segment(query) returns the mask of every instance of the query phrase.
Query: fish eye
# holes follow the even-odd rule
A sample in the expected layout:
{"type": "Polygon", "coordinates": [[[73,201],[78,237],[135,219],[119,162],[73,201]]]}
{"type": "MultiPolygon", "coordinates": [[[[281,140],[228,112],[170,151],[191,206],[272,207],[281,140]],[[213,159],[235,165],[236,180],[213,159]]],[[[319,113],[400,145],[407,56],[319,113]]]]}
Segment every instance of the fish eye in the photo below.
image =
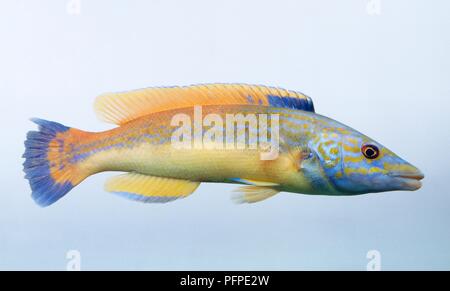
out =
{"type": "Polygon", "coordinates": [[[361,151],[364,156],[369,159],[374,159],[378,157],[379,155],[379,150],[377,146],[369,144],[362,146],[361,151]]]}

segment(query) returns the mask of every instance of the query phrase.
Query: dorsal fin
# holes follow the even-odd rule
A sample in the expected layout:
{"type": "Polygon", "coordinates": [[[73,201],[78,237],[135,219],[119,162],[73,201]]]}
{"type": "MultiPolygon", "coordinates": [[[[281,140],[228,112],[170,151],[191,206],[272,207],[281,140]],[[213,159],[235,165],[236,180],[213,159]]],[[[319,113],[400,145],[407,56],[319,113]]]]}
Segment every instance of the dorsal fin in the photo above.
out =
{"type": "Polygon", "coordinates": [[[138,118],[153,113],[173,109],[188,107],[196,105],[240,105],[249,104],[278,107],[289,108],[314,112],[314,107],[311,98],[301,93],[273,87],[255,85],[237,84],[207,84],[203,85],[198,85],[179,87],[156,87],[118,93],[108,93],[97,97],[95,104],[95,110],[100,119],[112,123],[121,125],[138,118]]]}

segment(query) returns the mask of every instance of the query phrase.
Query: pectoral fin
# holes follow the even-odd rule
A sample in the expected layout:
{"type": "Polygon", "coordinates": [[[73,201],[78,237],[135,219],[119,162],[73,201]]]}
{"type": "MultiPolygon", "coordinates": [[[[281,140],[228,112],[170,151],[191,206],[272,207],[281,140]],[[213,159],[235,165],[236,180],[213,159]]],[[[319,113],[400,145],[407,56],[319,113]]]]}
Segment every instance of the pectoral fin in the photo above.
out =
{"type": "Polygon", "coordinates": [[[244,186],[235,190],[235,194],[232,198],[234,202],[239,203],[255,203],[264,200],[273,196],[280,192],[279,191],[268,187],[250,186],[244,186]]]}
{"type": "Polygon", "coordinates": [[[184,198],[188,196],[196,190],[200,183],[187,180],[174,179],[150,176],[136,173],[129,173],[118,176],[112,178],[106,182],[105,187],[107,191],[112,192],[129,199],[145,203],[163,203],[175,200],[180,198],[184,198]]]}

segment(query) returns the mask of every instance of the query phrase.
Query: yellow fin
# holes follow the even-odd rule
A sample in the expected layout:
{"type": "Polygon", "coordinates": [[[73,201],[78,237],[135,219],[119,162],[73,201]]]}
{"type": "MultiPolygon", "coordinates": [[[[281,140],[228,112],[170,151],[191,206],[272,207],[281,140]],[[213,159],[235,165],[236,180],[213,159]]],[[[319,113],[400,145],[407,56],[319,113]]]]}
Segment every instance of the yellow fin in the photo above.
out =
{"type": "Polygon", "coordinates": [[[116,193],[126,198],[146,203],[163,203],[186,197],[195,191],[201,182],[193,182],[188,180],[184,180],[149,176],[136,173],[128,173],[111,178],[111,179],[106,182],[105,187],[107,191],[116,193]]]}
{"type": "Polygon", "coordinates": [[[152,113],[173,109],[189,107],[196,105],[257,105],[289,108],[315,112],[311,98],[301,93],[278,88],[255,85],[237,84],[206,84],[204,85],[198,85],[179,87],[156,87],[117,93],[109,93],[101,95],[95,100],[95,111],[100,119],[111,123],[120,125],[152,113]]]}
{"type": "Polygon", "coordinates": [[[235,194],[232,198],[234,202],[239,203],[253,203],[261,201],[269,198],[279,193],[279,191],[271,188],[266,187],[252,186],[243,186],[235,190],[235,194]]]}

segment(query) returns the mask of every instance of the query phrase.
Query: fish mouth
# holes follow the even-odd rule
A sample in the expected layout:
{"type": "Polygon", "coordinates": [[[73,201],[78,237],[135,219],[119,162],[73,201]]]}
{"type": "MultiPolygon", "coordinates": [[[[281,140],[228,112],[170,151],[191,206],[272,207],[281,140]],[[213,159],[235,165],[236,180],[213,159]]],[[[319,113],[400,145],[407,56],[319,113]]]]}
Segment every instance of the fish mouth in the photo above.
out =
{"type": "Polygon", "coordinates": [[[412,191],[417,190],[421,188],[422,184],[421,180],[424,178],[424,174],[422,172],[418,171],[417,172],[409,173],[390,173],[389,175],[399,181],[400,183],[401,190],[407,190],[412,191]]]}

